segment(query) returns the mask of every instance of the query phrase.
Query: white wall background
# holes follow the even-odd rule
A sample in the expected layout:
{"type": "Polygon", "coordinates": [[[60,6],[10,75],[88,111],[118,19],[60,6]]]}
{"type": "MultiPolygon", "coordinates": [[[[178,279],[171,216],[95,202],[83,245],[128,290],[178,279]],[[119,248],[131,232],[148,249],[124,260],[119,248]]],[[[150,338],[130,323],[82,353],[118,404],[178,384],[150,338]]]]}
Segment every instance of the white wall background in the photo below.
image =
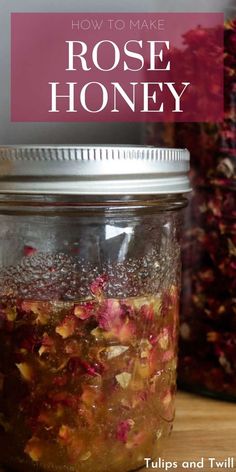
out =
{"type": "Polygon", "coordinates": [[[35,144],[46,143],[50,144],[81,143],[124,143],[135,144],[141,141],[141,125],[133,123],[10,123],[10,117],[10,12],[55,12],[110,11],[127,12],[138,11],[142,12],[163,11],[223,11],[227,12],[234,10],[236,15],[236,0],[190,0],[67,0],[0,0],[0,29],[1,33],[0,40],[0,144],[35,144]]]}

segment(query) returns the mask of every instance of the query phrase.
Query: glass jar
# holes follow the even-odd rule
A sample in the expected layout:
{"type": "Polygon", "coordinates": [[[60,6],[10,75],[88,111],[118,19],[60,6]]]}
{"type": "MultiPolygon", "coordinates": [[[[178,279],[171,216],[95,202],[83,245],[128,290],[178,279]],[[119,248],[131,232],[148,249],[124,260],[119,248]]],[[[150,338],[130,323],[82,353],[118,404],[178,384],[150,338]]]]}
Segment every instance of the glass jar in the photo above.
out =
{"type": "Polygon", "coordinates": [[[170,434],[174,415],[174,402],[176,378],[176,351],[180,281],[180,241],[181,209],[187,204],[183,194],[189,190],[188,176],[189,155],[187,150],[121,147],[0,148],[0,452],[0,463],[4,470],[18,472],[45,471],[95,472],[124,472],[143,466],[145,457],[157,458],[161,452],[163,440],[170,434]]]}
{"type": "Polygon", "coordinates": [[[186,389],[228,400],[236,400],[236,276],[236,188],[235,184],[228,185],[218,182],[218,185],[209,184],[196,187],[193,193],[183,245],[183,282],[180,333],[179,380],[180,386],[186,389]]]}
{"type": "MultiPolygon", "coordinates": [[[[147,128],[148,133],[147,142],[153,145],[165,145],[189,148],[191,156],[191,180],[193,188],[190,204],[185,214],[185,228],[183,240],[183,287],[181,301],[179,367],[178,377],[180,386],[185,389],[199,393],[228,400],[236,401],[236,9],[235,2],[229,2],[228,9],[226,3],[222,0],[222,9],[225,13],[224,38],[224,120],[220,123],[207,122],[197,123],[149,124],[147,128]]],[[[200,42],[198,28],[186,36],[186,51],[182,51],[184,68],[184,54],[191,53],[194,44],[195,55],[201,55],[204,50],[204,38],[200,42]]],[[[212,54],[219,54],[212,44],[212,54]]],[[[185,68],[185,73],[195,73],[185,68]]]]}

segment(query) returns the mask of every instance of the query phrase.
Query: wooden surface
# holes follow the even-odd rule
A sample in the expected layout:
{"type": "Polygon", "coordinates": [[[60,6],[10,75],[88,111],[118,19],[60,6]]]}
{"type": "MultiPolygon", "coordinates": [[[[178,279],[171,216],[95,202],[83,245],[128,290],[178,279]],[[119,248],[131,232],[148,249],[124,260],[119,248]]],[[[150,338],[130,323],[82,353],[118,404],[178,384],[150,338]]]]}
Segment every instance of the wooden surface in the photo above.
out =
{"type": "MultiPolygon", "coordinates": [[[[176,407],[176,418],[173,431],[171,437],[168,442],[163,458],[166,461],[174,461],[178,462],[178,468],[170,468],[169,471],[200,470],[209,470],[213,472],[219,471],[236,472],[236,404],[214,400],[188,393],[179,392],[177,396],[176,407]],[[221,462],[229,457],[234,457],[234,467],[230,468],[227,466],[211,467],[208,460],[209,456],[221,462]],[[183,468],[182,461],[199,461],[202,457],[204,460],[204,468],[183,468]]],[[[149,470],[165,470],[164,468],[150,469],[149,470]]],[[[147,470],[146,468],[141,470],[147,470]]]]}

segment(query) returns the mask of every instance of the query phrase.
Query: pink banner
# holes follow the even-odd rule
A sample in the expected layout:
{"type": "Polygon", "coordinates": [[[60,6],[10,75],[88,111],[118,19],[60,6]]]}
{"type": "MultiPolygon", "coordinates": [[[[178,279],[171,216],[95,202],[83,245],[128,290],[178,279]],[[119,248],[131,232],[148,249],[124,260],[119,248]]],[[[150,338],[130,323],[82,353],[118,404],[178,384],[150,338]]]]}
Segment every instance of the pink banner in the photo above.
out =
{"type": "Polygon", "coordinates": [[[13,13],[11,20],[12,51],[11,56],[11,120],[15,122],[70,122],[105,121],[221,121],[223,112],[223,14],[219,13],[115,13],[13,13]]]}

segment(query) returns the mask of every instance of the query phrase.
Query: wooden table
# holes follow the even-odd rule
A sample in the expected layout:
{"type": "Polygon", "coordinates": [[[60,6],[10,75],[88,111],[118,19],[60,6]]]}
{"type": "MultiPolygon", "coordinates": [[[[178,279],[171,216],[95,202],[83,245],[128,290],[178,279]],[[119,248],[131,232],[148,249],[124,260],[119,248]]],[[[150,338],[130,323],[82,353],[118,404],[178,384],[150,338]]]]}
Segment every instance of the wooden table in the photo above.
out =
{"type": "MultiPolygon", "coordinates": [[[[236,472],[236,404],[214,400],[188,393],[179,392],[177,396],[176,407],[176,418],[172,435],[167,445],[163,458],[166,461],[178,462],[178,468],[170,468],[169,471],[175,471],[210,470],[213,472],[219,471],[236,472]],[[217,461],[223,461],[229,457],[234,458],[234,468],[222,467],[210,466],[208,459],[209,457],[216,458],[217,461]],[[182,461],[199,461],[202,457],[204,461],[204,468],[183,468],[182,461]]],[[[164,468],[153,469],[149,468],[149,470],[153,470],[164,471],[164,468]]],[[[143,471],[148,469],[144,467],[143,471]]]]}

